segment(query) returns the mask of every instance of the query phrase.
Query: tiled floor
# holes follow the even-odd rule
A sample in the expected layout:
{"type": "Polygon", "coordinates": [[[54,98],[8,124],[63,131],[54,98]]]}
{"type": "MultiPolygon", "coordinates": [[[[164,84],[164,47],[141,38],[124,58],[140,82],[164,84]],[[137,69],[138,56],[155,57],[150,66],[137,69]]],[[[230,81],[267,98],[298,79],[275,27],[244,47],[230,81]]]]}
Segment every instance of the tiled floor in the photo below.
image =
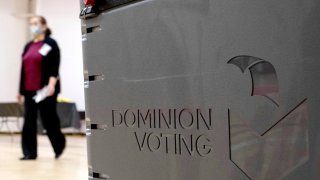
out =
{"type": "Polygon", "coordinates": [[[36,161],[20,161],[18,157],[21,157],[20,138],[20,135],[16,135],[11,139],[10,135],[6,135],[0,134],[0,179],[7,180],[84,180],[88,179],[87,163],[86,148],[86,140],[84,136],[67,136],[67,146],[66,150],[62,156],[57,160],[54,159],[54,154],[47,136],[38,136],[38,157],[36,161]]]}

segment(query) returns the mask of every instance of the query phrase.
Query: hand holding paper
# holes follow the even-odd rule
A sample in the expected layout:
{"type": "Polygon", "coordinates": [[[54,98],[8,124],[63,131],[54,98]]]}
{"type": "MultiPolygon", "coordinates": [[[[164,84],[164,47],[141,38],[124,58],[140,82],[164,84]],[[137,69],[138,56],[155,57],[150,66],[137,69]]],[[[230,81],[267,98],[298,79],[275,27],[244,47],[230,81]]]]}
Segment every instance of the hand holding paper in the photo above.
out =
{"type": "Polygon", "coordinates": [[[36,103],[38,103],[42,101],[47,97],[48,97],[48,86],[43,87],[42,89],[38,90],[35,96],[33,96],[33,100],[34,99],[36,103]]]}

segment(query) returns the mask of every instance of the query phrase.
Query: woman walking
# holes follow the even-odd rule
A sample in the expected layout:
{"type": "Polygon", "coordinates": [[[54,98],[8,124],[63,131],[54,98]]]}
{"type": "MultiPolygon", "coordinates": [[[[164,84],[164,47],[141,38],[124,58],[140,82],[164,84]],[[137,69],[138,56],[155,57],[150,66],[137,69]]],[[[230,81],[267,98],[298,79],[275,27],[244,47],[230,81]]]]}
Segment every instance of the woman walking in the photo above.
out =
{"type": "Polygon", "coordinates": [[[39,110],[44,128],[45,128],[55,154],[55,158],[59,158],[65,147],[66,140],[60,129],[60,121],[56,109],[57,100],[56,102],[57,95],[60,91],[59,73],[60,55],[60,51],[56,41],[51,38],[51,30],[48,28],[46,19],[41,16],[35,16],[30,19],[30,30],[33,36],[33,40],[27,43],[22,54],[22,63],[20,83],[20,91],[18,95],[18,101],[20,104],[24,104],[25,109],[24,122],[22,133],[22,145],[23,157],[19,160],[33,160],[37,158],[37,115],[39,110]],[[39,102],[35,102],[34,97],[37,91],[45,87],[47,88],[46,95],[47,97],[43,100],[39,102]]]}

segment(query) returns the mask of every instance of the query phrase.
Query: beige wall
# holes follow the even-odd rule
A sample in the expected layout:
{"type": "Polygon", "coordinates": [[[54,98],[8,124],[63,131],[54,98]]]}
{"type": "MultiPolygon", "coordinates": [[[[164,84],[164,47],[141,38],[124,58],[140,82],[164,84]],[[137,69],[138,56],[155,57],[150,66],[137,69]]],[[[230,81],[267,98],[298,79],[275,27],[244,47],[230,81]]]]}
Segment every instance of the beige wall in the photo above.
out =
{"type": "Polygon", "coordinates": [[[14,0],[8,1],[4,0],[0,0],[0,20],[1,24],[0,37],[0,102],[11,102],[16,100],[16,96],[18,91],[18,85],[20,69],[21,61],[21,53],[24,45],[27,39],[27,29],[26,18],[19,15],[27,13],[27,0],[14,0]]]}

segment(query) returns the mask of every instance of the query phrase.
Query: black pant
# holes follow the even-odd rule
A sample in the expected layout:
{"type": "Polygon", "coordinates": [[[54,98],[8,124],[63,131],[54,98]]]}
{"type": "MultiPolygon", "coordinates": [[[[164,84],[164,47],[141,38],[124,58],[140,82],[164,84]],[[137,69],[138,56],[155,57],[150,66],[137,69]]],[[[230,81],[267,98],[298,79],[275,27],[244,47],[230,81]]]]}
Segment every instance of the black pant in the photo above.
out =
{"type": "Polygon", "coordinates": [[[24,123],[22,133],[22,148],[24,156],[37,157],[37,119],[38,111],[39,109],[44,128],[45,128],[55,154],[61,154],[65,146],[66,141],[64,136],[61,131],[60,126],[60,120],[57,114],[56,107],[57,102],[56,101],[57,96],[55,95],[47,98],[41,102],[37,104],[32,98],[35,94],[35,92],[27,92],[25,95],[25,110],[24,123]]]}

